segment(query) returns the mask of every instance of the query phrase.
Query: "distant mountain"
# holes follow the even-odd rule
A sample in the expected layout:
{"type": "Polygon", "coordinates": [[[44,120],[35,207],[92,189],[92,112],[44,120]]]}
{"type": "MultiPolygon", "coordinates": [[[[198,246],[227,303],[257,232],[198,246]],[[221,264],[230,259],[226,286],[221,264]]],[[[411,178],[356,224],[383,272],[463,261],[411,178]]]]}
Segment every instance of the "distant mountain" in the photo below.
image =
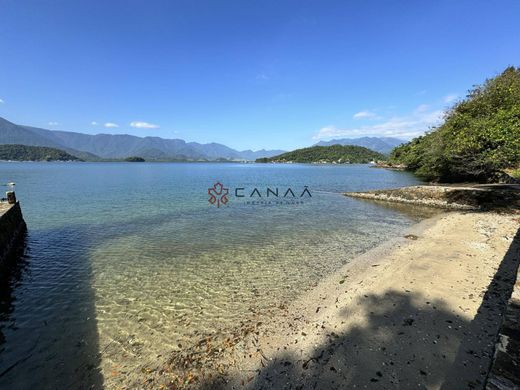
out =
{"type": "Polygon", "coordinates": [[[0,160],[5,161],[71,161],[78,160],[78,158],[63,151],[55,148],[36,146],[31,146],[12,144],[0,145],[0,160]]]}
{"type": "Polygon", "coordinates": [[[312,163],[368,163],[375,160],[379,160],[385,158],[382,154],[368,149],[364,147],[349,145],[340,145],[336,144],[329,146],[315,146],[307,148],[299,149],[269,158],[262,158],[255,160],[258,162],[279,162],[312,163]]]}
{"type": "Polygon", "coordinates": [[[138,156],[150,160],[204,160],[213,161],[225,159],[230,160],[244,160],[253,161],[258,158],[269,157],[285,152],[281,150],[238,151],[218,143],[202,144],[194,142],[186,142],[180,139],[165,139],[158,137],[140,137],[129,135],[120,135],[104,134],[90,135],[81,133],[64,131],[56,131],[14,124],[0,117],[0,144],[18,144],[34,146],[44,146],[58,148],[85,160],[108,159],[122,159],[132,156],[138,156]]]}
{"type": "Polygon", "coordinates": [[[343,145],[351,145],[362,146],[375,151],[385,154],[389,154],[392,149],[406,142],[406,141],[397,138],[389,137],[362,137],[360,138],[352,138],[336,139],[329,141],[321,141],[315,145],[318,146],[328,146],[336,144],[343,145]]]}

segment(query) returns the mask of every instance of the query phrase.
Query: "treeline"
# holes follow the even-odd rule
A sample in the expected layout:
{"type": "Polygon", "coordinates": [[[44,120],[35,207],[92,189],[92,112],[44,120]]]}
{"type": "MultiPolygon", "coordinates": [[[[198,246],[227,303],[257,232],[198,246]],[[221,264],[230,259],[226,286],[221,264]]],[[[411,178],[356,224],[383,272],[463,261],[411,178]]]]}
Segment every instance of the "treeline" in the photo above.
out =
{"type": "Polygon", "coordinates": [[[141,157],[137,156],[132,156],[124,159],[125,162],[145,162],[145,159],[141,157]]]}
{"type": "Polygon", "coordinates": [[[13,145],[7,144],[5,145],[0,145],[0,160],[21,161],[81,161],[80,159],[66,152],[55,148],[35,146],[19,145],[13,145]]]}
{"type": "Polygon", "coordinates": [[[514,169],[520,167],[520,68],[508,67],[503,73],[470,90],[466,98],[453,106],[446,114],[442,125],[428,133],[394,149],[390,157],[390,162],[396,164],[404,164],[418,175],[430,180],[446,182],[474,181],[487,182],[493,181],[506,169],[514,169]]]}
{"type": "Polygon", "coordinates": [[[364,147],[349,145],[333,145],[331,146],[316,146],[299,149],[269,158],[263,158],[255,160],[258,162],[284,162],[307,163],[318,163],[322,162],[331,163],[367,163],[375,160],[379,160],[385,157],[381,154],[364,147]]]}

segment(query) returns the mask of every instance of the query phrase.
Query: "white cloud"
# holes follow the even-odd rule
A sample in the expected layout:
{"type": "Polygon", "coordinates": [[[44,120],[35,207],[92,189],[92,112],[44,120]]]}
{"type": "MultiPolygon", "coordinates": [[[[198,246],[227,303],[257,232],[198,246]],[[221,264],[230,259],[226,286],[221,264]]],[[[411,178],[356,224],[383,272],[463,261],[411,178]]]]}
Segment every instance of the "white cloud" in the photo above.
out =
{"type": "Polygon", "coordinates": [[[52,121],[48,122],[48,125],[51,126],[55,126],[59,125],[59,123],[54,121],[52,121]]]}
{"type": "Polygon", "coordinates": [[[426,104],[422,104],[418,106],[417,107],[415,110],[416,113],[422,113],[426,112],[430,109],[430,105],[426,104]]]}
{"type": "Polygon", "coordinates": [[[0,104],[2,104],[6,102],[4,100],[0,98],[0,104]]]}
{"type": "Polygon", "coordinates": [[[98,125],[98,122],[94,121],[93,122],[92,120],[91,125],[96,126],[98,125]]]}
{"type": "Polygon", "coordinates": [[[134,121],[130,123],[130,125],[131,127],[144,129],[155,129],[160,127],[157,125],[141,121],[134,121]]]}
{"type": "Polygon", "coordinates": [[[327,126],[320,129],[312,138],[316,140],[330,138],[345,137],[382,136],[404,138],[411,138],[422,134],[431,127],[439,124],[443,115],[443,110],[432,110],[428,105],[420,105],[410,114],[403,116],[395,116],[378,124],[348,128],[339,128],[333,125],[327,126]]]}
{"type": "Polygon", "coordinates": [[[355,113],[353,116],[354,119],[377,119],[378,117],[375,113],[368,110],[365,110],[355,113]]]}
{"type": "Polygon", "coordinates": [[[108,122],[104,124],[104,127],[109,128],[118,128],[119,126],[118,124],[110,122],[108,122]]]}
{"type": "Polygon", "coordinates": [[[263,73],[259,73],[258,75],[257,73],[256,79],[261,80],[269,80],[270,78],[267,74],[263,73]]]}
{"type": "Polygon", "coordinates": [[[456,101],[459,97],[457,94],[448,94],[450,95],[446,95],[443,99],[444,103],[452,103],[456,101]]]}

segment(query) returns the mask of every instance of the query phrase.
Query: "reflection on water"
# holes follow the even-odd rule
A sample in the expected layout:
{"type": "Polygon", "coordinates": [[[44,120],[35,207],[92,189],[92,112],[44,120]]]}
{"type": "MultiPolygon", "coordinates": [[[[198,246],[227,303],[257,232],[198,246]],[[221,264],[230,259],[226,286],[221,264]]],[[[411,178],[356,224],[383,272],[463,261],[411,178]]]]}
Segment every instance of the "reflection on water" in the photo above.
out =
{"type": "Polygon", "coordinates": [[[0,384],[17,388],[98,387],[116,388],[123,374],[135,371],[138,366],[164,358],[168,352],[188,344],[203,334],[228,329],[252,314],[290,301],[321,278],[337,269],[354,257],[390,237],[400,235],[408,226],[426,215],[423,211],[398,210],[344,197],[339,192],[417,184],[417,180],[406,173],[370,169],[365,166],[342,166],[206,164],[0,164],[0,174],[19,183],[18,193],[29,229],[25,264],[10,276],[8,293],[2,295],[0,329],[4,338],[0,353],[0,384]],[[308,186],[314,195],[302,204],[277,206],[247,205],[231,198],[229,207],[218,209],[207,203],[207,189],[218,179],[230,186],[308,186]]]}
{"type": "Polygon", "coordinates": [[[12,264],[4,275],[7,279],[4,285],[6,292],[2,294],[2,306],[10,309],[11,313],[3,311],[1,319],[1,329],[6,339],[0,351],[0,387],[21,389],[44,388],[66,388],[70,386],[81,388],[101,388],[103,382],[101,372],[97,326],[94,308],[94,297],[89,278],[90,264],[79,256],[80,250],[70,250],[72,240],[77,241],[79,234],[70,230],[59,229],[55,231],[49,231],[42,237],[29,231],[18,262],[12,264]]]}
{"type": "MultiPolygon", "coordinates": [[[[21,282],[23,272],[27,267],[27,262],[28,258],[27,253],[27,234],[25,230],[18,239],[19,243],[15,244],[13,252],[9,256],[0,266],[0,322],[8,321],[9,318],[14,309],[13,300],[13,293],[15,289],[21,282]]],[[[0,354],[4,348],[5,337],[1,328],[0,330],[0,354]]]]}

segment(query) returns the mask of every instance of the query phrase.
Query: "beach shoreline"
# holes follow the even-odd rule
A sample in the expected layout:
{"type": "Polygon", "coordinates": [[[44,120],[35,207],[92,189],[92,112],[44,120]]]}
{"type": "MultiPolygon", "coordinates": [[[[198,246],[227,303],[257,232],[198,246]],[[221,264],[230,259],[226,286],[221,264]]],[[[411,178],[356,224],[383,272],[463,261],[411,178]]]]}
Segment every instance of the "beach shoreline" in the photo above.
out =
{"type": "Polygon", "coordinates": [[[498,332],[518,267],[519,244],[514,239],[520,225],[518,216],[508,214],[451,211],[423,220],[409,229],[405,235],[388,241],[357,257],[273,315],[269,321],[246,323],[235,333],[216,339],[201,341],[194,351],[175,354],[165,365],[150,369],[145,383],[151,387],[170,385],[192,388],[300,388],[389,387],[416,386],[430,388],[448,388],[456,386],[483,388],[491,364],[498,332]]]}
{"type": "Polygon", "coordinates": [[[379,201],[397,204],[404,204],[421,205],[436,208],[451,210],[479,210],[483,211],[498,210],[509,212],[517,212],[520,208],[520,186],[517,184],[465,184],[439,185],[422,185],[378,190],[361,192],[347,192],[343,194],[349,197],[374,201],[379,201]]]}

